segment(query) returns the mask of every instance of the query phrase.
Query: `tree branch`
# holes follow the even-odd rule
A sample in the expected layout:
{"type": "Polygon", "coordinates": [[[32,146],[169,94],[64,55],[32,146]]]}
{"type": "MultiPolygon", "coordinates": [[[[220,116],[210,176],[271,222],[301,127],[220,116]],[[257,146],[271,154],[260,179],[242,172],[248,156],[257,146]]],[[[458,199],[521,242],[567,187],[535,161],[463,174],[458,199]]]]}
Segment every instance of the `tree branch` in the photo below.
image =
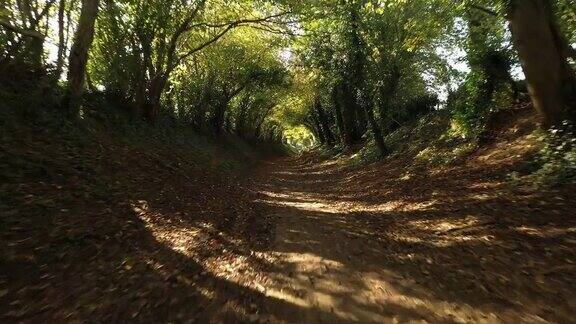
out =
{"type": "Polygon", "coordinates": [[[266,32],[273,34],[291,36],[298,36],[293,32],[289,31],[280,29],[276,29],[272,27],[264,25],[247,25],[247,27],[266,32]]]}
{"type": "Polygon", "coordinates": [[[190,30],[191,29],[198,27],[203,27],[220,28],[231,25],[231,24],[242,23],[253,23],[264,22],[274,18],[277,18],[288,15],[292,13],[291,11],[285,11],[287,12],[283,12],[276,14],[261,18],[247,19],[232,21],[220,23],[209,23],[205,22],[196,24],[190,26],[190,30]]]}
{"type": "Polygon", "coordinates": [[[43,18],[49,11],[49,10],[55,2],[57,0],[49,0],[33,22],[31,23],[30,28],[30,29],[35,28],[43,18]]]}
{"type": "Polygon", "coordinates": [[[0,20],[0,25],[8,30],[19,34],[25,36],[40,39],[44,39],[45,37],[43,34],[37,31],[33,30],[28,30],[20,28],[16,26],[11,25],[10,23],[4,20],[0,20]]]}
{"type": "MultiPolygon", "coordinates": [[[[49,0],[46,4],[43,9],[37,17],[36,19],[31,22],[30,26],[27,27],[27,30],[30,32],[40,33],[34,30],[41,20],[48,12],[51,7],[55,2],[57,0],[49,0]]],[[[23,37],[20,37],[16,43],[14,44],[7,50],[5,55],[0,60],[0,65],[4,64],[4,62],[8,61],[19,49],[23,43],[24,39],[23,37]]],[[[31,35],[20,34],[27,37],[31,35]]],[[[44,39],[44,35],[40,34],[42,35],[41,39],[44,39]]],[[[6,29],[7,25],[2,24],[6,29]]]]}
{"type": "Polygon", "coordinates": [[[55,0],[49,0],[46,4],[42,10],[37,16],[36,18],[31,20],[30,26],[26,29],[21,28],[12,25],[7,21],[0,19],[0,25],[9,30],[24,36],[35,38],[44,39],[45,37],[43,34],[35,30],[34,29],[41,20],[48,12],[52,5],[54,4],[55,0]]]}
{"type": "Polygon", "coordinates": [[[482,7],[478,5],[473,4],[469,4],[469,6],[470,8],[478,10],[495,17],[498,17],[499,15],[498,13],[490,9],[482,7]]]}
{"type": "MultiPolygon", "coordinates": [[[[285,12],[273,15],[265,17],[252,19],[243,19],[228,23],[224,24],[217,24],[211,25],[207,23],[203,24],[199,24],[193,25],[197,27],[201,25],[212,27],[226,27],[217,34],[211,39],[179,56],[174,65],[172,69],[176,67],[181,61],[198,52],[202,50],[212,44],[216,42],[232,30],[238,27],[252,24],[265,22],[271,19],[280,17],[289,14],[289,12],[285,12]]],[[[193,28],[193,26],[190,27],[193,28]]]]}
{"type": "Polygon", "coordinates": [[[167,63],[166,74],[168,74],[179,64],[181,60],[176,56],[176,51],[179,39],[184,33],[192,28],[190,25],[192,21],[197,15],[205,4],[206,0],[201,0],[191,11],[180,25],[176,31],[172,36],[168,44],[167,59],[167,63]]]}

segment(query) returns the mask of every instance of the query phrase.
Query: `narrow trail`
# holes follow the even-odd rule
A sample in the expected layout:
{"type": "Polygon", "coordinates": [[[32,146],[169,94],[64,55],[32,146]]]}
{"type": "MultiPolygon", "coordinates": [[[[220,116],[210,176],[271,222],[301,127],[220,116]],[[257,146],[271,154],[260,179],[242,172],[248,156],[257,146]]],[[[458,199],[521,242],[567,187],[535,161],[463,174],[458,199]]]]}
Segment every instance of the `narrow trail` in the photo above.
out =
{"type": "Polygon", "coordinates": [[[419,300],[410,297],[397,290],[397,286],[408,287],[412,284],[397,274],[386,270],[382,263],[386,257],[386,249],[376,238],[376,234],[361,220],[346,216],[346,206],[354,201],[330,203],[328,196],[321,192],[331,182],[315,170],[301,170],[296,166],[286,162],[282,165],[273,165],[267,174],[270,178],[270,182],[263,185],[261,193],[265,198],[261,201],[277,206],[271,210],[276,220],[274,246],[277,268],[271,275],[274,279],[274,284],[270,287],[271,295],[303,307],[303,312],[295,313],[290,310],[274,309],[273,313],[283,319],[298,322],[324,322],[345,321],[382,322],[386,320],[424,318],[418,312],[402,307],[403,303],[417,304],[419,300]]]}
{"type": "Polygon", "coordinates": [[[312,155],[264,161],[242,177],[203,172],[183,162],[168,166],[158,161],[179,161],[176,156],[165,153],[158,155],[109,143],[107,152],[98,150],[67,152],[61,146],[28,139],[39,146],[18,154],[36,162],[49,157],[52,165],[41,183],[35,173],[0,188],[11,196],[12,205],[0,205],[0,306],[0,322],[181,323],[407,323],[416,322],[443,323],[576,323],[576,229],[574,185],[540,191],[511,190],[505,176],[526,162],[527,147],[520,139],[509,142],[499,141],[454,164],[434,167],[416,163],[412,156],[402,156],[354,168],[345,157],[325,161],[312,155]]]}
{"type": "Polygon", "coordinates": [[[573,264],[557,265],[554,260],[574,261],[573,232],[557,230],[552,236],[554,220],[527,220],[522,211],[546,212],[533,204],[532,200],[519,201],[498,195],[498,191],[485,173],[475,170],[465,176],[454,169],[451,179],[426,175],[401,180],[398,165],[387,165],[385,170],[369,168],[360,172],[348,170],[337,161],[319,162],[299,159],[277,160],[257,170],[253,187],[257,202],[263,206],[273,225],[273,242],[266,253],[274,259],[262,289],[266,297],[259,304],[259,320],[265,322],[377,322],[381,323],[414,322],[478,323],[572,321],[575,310],[573,264]]]}

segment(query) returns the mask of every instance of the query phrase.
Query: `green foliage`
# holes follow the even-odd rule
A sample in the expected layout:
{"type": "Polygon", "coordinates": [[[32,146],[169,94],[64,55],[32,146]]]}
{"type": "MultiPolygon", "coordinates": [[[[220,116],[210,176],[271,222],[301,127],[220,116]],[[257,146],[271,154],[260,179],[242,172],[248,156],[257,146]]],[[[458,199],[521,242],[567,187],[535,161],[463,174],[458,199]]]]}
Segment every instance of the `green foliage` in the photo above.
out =
{"type": "MultiPolygon", "coordinates": [[[[508,108],[512,102],[512,95],[509,89],[512,82],[510,71],[512,64],[511,54],[507,47],[505,40],[505,30],[503,21],[500,17],[491,15],[474,7],[465,7],[464,16],[467,30],[467,34],[464,44],[467,63],[471,69],[460,88],[449,98],[448,108],[453,111],[455,123],[455,132],[464,137],[475,137],[482,133],[488,119],[489,115],[499,110],[508,108]]],[[[498,12],[498,8],[494,8],[494,12],[498,12]]]]}
{"type": "Polygon", "coordinates": [[[310,101],[311,123],[320,125],[330,123],[330,127],[313,127],[324,133],[330,128],[345,146],[361,138],[380,138],[383,132],[391,131],[401,123],[416,118],[424,111],[430,111],[435,100],[420,100],[424,98],[431,98],[425,74],[443,74],[443,65],[434,50],[437,40],[453,21],[455,9],[448,1],[389,1],[385,3],[370,1],[353,1],[345,4],[316,8],[314,18],[303,25],[308,37],[300,39],[296,45],[299,63],[309,69],[313,76],[315,97],[329,116],[323,118],[312,108],[317,102],[310,101]],[[330,14],[319,14],[327,10],[330,14]]]}
{"type": "Polygon", "coordinates": [[[288,128],[284,132],[284,137],[288,148],[295,153],[301,153],[305,151],[309,150],[315,147],[317,143],[317,141],[315,137],[307,127],[303,126],[288,128]]]}
{"type": "Polygon", "coordinates": [[[500,110],[510,108],[513,103],[514,95],[510,85],[502,82],[497,82],[497,86],[491,85],[484,75],[481,71],[473,71],[468,76],[465,82],[460,89],[449,97],[447,108],[453,112],[454,123],[452,131],[456,135],[468,138],[478,137],[483,132],[490,115],[500,110]],[[487,91],[487,88],[492,88],[492,91],[487,91]]]}
{"type": "MultiPolygon", "coordinates": [[[[169,120],[162,121],[153,127],[144,122],[131,122],[129,117],[121,112],[111,103],[103,99],[103,95],[93,94],[87,98],[85,114],[79,123],[72,123],[54,111],[44,110],[43,114],[34,116],[24,112],[15,105],[2,107],[0,111],[0,147],[7,148],[6,154],[0,154],[0,181],[18,181],[35,173],[39,177],[52,177],[62,172],[66,175],[69,158],[77,162],[79,168],[87,168],[85,172],[96,174],[102,171],[98,167],[98,162],[110,155],[117,159],[128,155],[126,148],[136,151],[142,156],[165,169],[189,168],[204,172],[235,173],[242,172],[258,160],[265,150],[247,144],[240,138],[217,139],[209,137],[169,120]]],[[[106,188],[107,183],[94,184],[106,188]]],[[[34,110],[43,111],[37,105],[34,110]]]]}
{"type": "MultiPolygon", "coordinates": [[[[509,72],[517,60],[511,48],[504,15],[515,1],[491,0],[454,1],[450,0],[351,0],[347,1],[327,0],[298,1],[244,0],[229,1],[179,0],[107,0],[101,1],[95,38],[88,65],[87,86],[93,92],[100,89],[116,107],[131,116],[125,123],[138,124],[145,118],[152,125],[160,120],[194,128],[198,132],[220,137],[235,136],[257,143],[268,142],[285,143],[305,127],[323,144],[345,149],[373,140],[383,147],[383,139],[405,125],[444,106],[436,98],[447,89],[453,91],[446,106],[452,115],[453,135],[474,139],[481,134],[491,114],[512,104],[517,94],[509,72]],[[455,59],[446,51],[463,52],[469,72],[456,71],[451,65],[455,59]]],[[[79,1],[8,0],[0,3],[0,18],[3,24],[0,30],[0,72],[13,73],[9,66],[26,66],[17,76],[33,71],[48,80],[43,89],[54,87],[65,68],[66,54],[73,37],[79,13],[79,1]],[[48,50],[47,43],[58,44],[60,51],[48,50]],[[57,62],[48,62],[48,56],[55,57],[57,62]]],[[[575,40],[573,0],[558,0],[554,5],[555,18],[569,43],[575,40]]],[[[40,90],[49,102],[46,106],[56,106],[60,95],[57,90],[53,98],[40,90]]],[[[380,148],[384,155],[390,153],[386,148],[380,148]]],[[[306,136],[295,136],[306,143],[306,136]]]]}
{"type": "Polygon", "coordinates": [[[555,2],[555,10],[556,15],[559,25],[569,44],[573,44],[576,43],[576,6],[573,0],[559,0],[555,2]]]}
{"type": "Polygon", "coordinates": [[[562,127],[552,129],[546,132],[542,131],[539,138],[542,144],[542,148],[540,152],[539,160],[540,168],[532,175],[534,183],[538,186],[543,185],[556,185],[568,183],[576,181],[576,135],[573,124],[565,123],[562,127]]]}
{"type": "Polygon", "coordinates": [[[270,110],[275,107],[284,87],[289,86],[289,73],[279,60],[277,53],[268,46],[272,36],[264,34],[260,31],[248,29],[233,32],[220,42],[197,55],[193,61],[186,62],[175,72],[170,91],[181,121],[203,128],[218,132],[225,126],[227,131],[244,136],[258,136],[257,132],[270,114],[270,110]]]}
{"type": "MultiPolygon", "coordinates": [[[[439,110],[406,123],[385,137],[386,145],[394,152],[386,158],[391,159],[399,157],[412,159],[412,167],[434,167],[452,165],[473,153],[479,148],[476,139],[454,136],[451,132],[451,115],[449,111],[439,110]]],[[[374,142],[370,140],[359,152],[350,158],[349,163],[358,167],[375,162],[382,159],[374,142]]]]}

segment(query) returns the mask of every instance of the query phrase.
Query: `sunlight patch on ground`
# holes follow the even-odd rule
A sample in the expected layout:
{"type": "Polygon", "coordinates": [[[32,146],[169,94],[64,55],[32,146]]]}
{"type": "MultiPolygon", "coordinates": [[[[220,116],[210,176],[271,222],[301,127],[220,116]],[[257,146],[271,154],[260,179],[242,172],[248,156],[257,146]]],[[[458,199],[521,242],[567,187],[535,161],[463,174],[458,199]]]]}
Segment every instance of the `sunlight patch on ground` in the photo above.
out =
{"type": "Polygon", "coordinates": [[[480,182],[469,185],[469,188],[474,189],[484,189],[482,190],[491,189],[497,189],[501,184],[502,183],[491,181],[493,182],[480,182]]]}
{"type": "Polygon", "coordinates": [[[267,295],[307,308],[314,308],[324,312],[332,314],[343,320],[354,321],[388,322],[405,318],[414,318],[415,314],[427,315],[432,314],[439,320],[460,322],[477,321],[482,320],[487,323],[497,323],[498,319],[495,314],[485,313],[465,304],[437,300],[412,280],[384,269],[373,271],[360,272],[356,269],[351,269],[336,261],[327,259],[308,253],[274,253],[278,260],[289,275],[280,272],[274,274],[267,295]],[[387,309],[395,309],[391,314],[387,309]]]}
{"type": "Polygon", "coordinates": [[[497,149],[489,151],[487,153],[476,158],[477,161],[490,166],[511,163],[528,154],[535,151],[537,147],[534,140],[533,136],[529,135],[517,139],[511,142],[501,142],[496,145],[497,149]]]}
{"type": "Polygon", "coordinates": [[[543,228],[539,228],[522,225],[524,226],[515,227],[514,229],[519,232],[523,234],[531,236],[544,238],[549,237],[555,237],[572,233],[576,233],[576,227],[564,228],[553,227],[547,229],[543,228]]]}
{"type": "MultiPolygon", "coordinates": [[[[191,223],[180,220],[173,221],[164,214],[154,211],[144,200],[133,204],[133,209],[137,214],[156,241],[189,259],[191,263],[196,263],[202,266],[201,274],[189,278],[182,275],[176,274],[174,279],[180,283],[195,287],[196,291],[206,299],[212,300],[216,297],[214,287],[197,284],[201,277],[217,278],[263,295],[275,298],[281,295],[282,291],[276,292],[268,287],[269,277],[261,270],[254,267],[253,262],[270,263],[274,261],[274,257],[268,253],[251,251],[245,251],[246,255],[228,250],[220,241],[225,240],[231,243],[234,248],[240,248],[240,243],[215,230],[212,225],[204,222],[191,223]],[[210,256],[200,256],[207,251],[212,252],[210,256]]],[[[161,263],[150,258],[146,263],[153,269],[167,278],[171,278],[175,275],[161,263]]],[[[226,305],[222,305],[222,313],[231,309],[235,312],[247,313],[241,307],[230,300],[226,305]]],[[[308,306],[292,299],[293,304],[300,306],[308,306]]]]}
{"type": "Polygon", "coordinates": [[[265,204],[280,206],[297,208],[297,209],[305,211],[312,211],[328,213],[337,214],[342,211],[331,204],[326,204],[319,202],[291,202],[287,201],[267,200],[256,200],[256,202],[261,203],[267,203],[265,204]]]}
{"type": "Polygon", "coordinates": [[[309,211],[333,214],[346,214],[360,212],[400,212],[425,210],[437,203],[433,200],[427,202],[417,203],[407,203],[403,201],[393,201],[381,204],[369,204],[356,202],[336,201],[320,201],[316,200],[308,202],[302,201],[303,202],[274,200],[258,200],[255,202],[265,203],[271,205],[289,207],[295,208],[304,211],[309,211]]]}
{"type": "MultiPolygon", "coordinates": [[[[465,305],[438,301],[421,289],[412,281],[384,269],[368,272],[360,272],[356,269],[349,268],[340,262],[324,258],[311,253],[283,252],[258,252],[252,251],[250,256],[276,265],[277,270],[267,273],[259,272],[251,266],[248,256],[240,255],[227,258],[225,254],[215,257],[209,258],[203,262],[205,271],[213,276],[261,294],[269,301],[280,300],[304,309],[312,309],[321,313],[328,313],[343,320],[358,321],[372,320],[381,321],[388,321],[401,318],[403,313],[411,314],[423,312],[436,314],[445,320],[452,319],[466,320],[471,313],[480,318],[490,319],[491,314],[484,314],[465,305]],[[388,314],[384,311],[390,306],[398,310],[393,314],[388,314]],[[417,291],[416,295],[407,291],[417,291]]],[[[200,223],[194,226],[181,222],[163,222],[166,218],[150,209],[144,201],[133,206],[134,210],[145,223],[156,240],[177,252],[199,262],[198,258],[195,254],[195,247],[206,242],[205,231],[212,229],[210,224],[200,223]]],[[[214,293],[210,287],[197,286],[196,290],[207,299],[214,299],[214,293]]],[[[166,272],[163,265],[153,260],[149,260],[149,265],[158,272],[166,272]]],[[[190,286],[194,286],[196,278],[177,278],[190,286]]],[[[228,305],[225,307],[240,308],[241,305],[228,305]]],[[[306,234],[291,230],[292,235],[306,234]]],[[[291,245],[296,243],[284,242],[291,245]]]]}
{"type": "MultiPolygon", "coordinates": [[[[406,223],[417,232],[428,232],[434,235],[426,239],[426,243],[434,246],[443,247],[451,246],[460,242],[469,241],[489,242],[494,243],[496,239],[493,235],[487,234],[477,230],[490,226],[493,222],[481,222],[477,216],[473,215],[469,215],[465,217],[454,219],[425,220],[410,221],[406,223]]],[[[417,239],[410,236],[403,239],[409,241],[417,239]]]]}
{"type": "MultiPolygon", "coordinates": [[[[272,173],[272,174],[282,176],[295,176],[303,174],[301,170],[296,170],[298,171],[277,171],[272,173]]],[[[322,170],[318,171],[307,171],[306,174],[313,175],[326,175],[330,173],[332,171],[326,170],[322,170]]]]}
{"type": "MultiPolygon", "coordinates": [[[[200,222],[192,224],[181,221],[165,221],[169,218],[162,214],[153,211],[144,204],[140,203],[141,207],[134,207],[134,210],[157,241],[177,252],[197,262],[201,263],[205,266],[209,265],[213,272],[218,276],[228,279],[232,273],[240,273],[248,270],[249,266],[248,257],[243,255],[236,256],[228,259],[226,253],[230,252],[217,240],[221,239],[230,241],[232,243],[240,244],[214,229],[213,225],[205,222],[200,222]],[[202,249],[211,249],[215,251],[222,250],[222,253],[217,253],[215,257],[210,257],[202,261],[198,254],[202,249]]],[[[158,268],[157,264],[154,268],[158,268]]]]}
{"type": "Polygon", "coordinates": [[[256,200],[256,202],[270,205],[295,208],[304,211],[309,211],[333,214],[346,214],[360,212],[398,212],[421,211],[430,209],[439,202],[435,199],[422,202],[407,202],[402,200],[398,200],[377,204],[372,204],[356,201],[350,201],[334,199],[328,199],[306,193],[296,192],[285,192],[281,193],[268,191],[260,191],[259,193],[265,196],[274,199],[262,199],[256,200]]]}
{"type": "Polygon", "coordinates": [[[415,229],[422,230],[433,231],[437,233],[442,233],[451,231],[460,228],[464,228],[468,226],[472,226],[478,224],[479,220],[477,216],[471,215],[459,218],[451,220],[444,219],[436,220],[430,220],[422,219],[424,220],[410,221],[406,223],[415,229]]]}
{"type": "MultiPolygon", "coordinates": [[[[184,226],[180,224],[174,224],[165,221],[166,218],[161,214],[151,211],[146,201],[139,201],[138,204],[133,204],[133,209],[146,226],[157,241],[169,247],[173,250],[189,257],[194,257],[194,248],[198,244],[201,233],[200,227],[196,227],[184,226]]],[[[211,226],[208,224],[203,224],[206,226],[211,226]]]]}

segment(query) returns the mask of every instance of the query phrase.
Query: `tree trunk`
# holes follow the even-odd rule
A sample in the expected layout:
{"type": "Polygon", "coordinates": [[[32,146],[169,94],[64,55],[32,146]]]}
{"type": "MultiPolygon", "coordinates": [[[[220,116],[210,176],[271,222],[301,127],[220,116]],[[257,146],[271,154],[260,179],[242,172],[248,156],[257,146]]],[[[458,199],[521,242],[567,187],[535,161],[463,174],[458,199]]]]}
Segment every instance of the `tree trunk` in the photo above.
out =
{"type": "Polygon", "coordinates": [[[360,34],[359,13],[361,6],[354,2],[350,7],[350,15],[348,25],[348,43],[349,59],[345,80],[345,97],[353,118],[353,130],[352,134],[354,143],[361,141],[362,137],[366,132],[368,123],[366,114],[359,95],[359,91],[366,80],[364,70],[366,62],[364,51],[365,44],[363,42],[360,34]]]}
{"type": "Polygon", "coordinates": [[[320,102],[319,101],[316,105],[316,109],[317,111],[318,117],[322,131],[326,140],[326,144],[333,146],[335,142],[335,138],[330,128],[330,123],[322,106],[320,102]]]}
{"type": "Polygon", "coordinates": [[[314,134],[319,140],[322,145],[327,144],[327,140],[326,135],[323,130],[321,124],[321,123],[317,114],[312,114],[311,121],[311,129],[314,134]]]}
{"type": "Polygon", "coordinates": [[[159,116],[161,105],[161,99],[162,95],[165,85],[165,81],[163,77],[159,77],[152,80],[148,88],[148,99],[146,103],[145,110],[145,116],[147,121],[152,124],[157,122],[159,116]]]}
{"type": "Polygon", "coordinates": [[[219,134],[222,132],[224,124],[226,111],[230,102],[232,98],[228,92],[225,89],[220,95],[214,106],[214,111],[212,116],[210,120],[210,125],[215,134],[219,134]]]}
{"type": "Polygon", "coordinates": [[[390,151],[385,143],[383,134],[379,124],[374,113],[374,106],[372,100],[368,99],[366,95],[362,95],[361,105],[364,109],[370,129],[374,138],[376,144],[380,152],[381,156],[385,157],[390,151]]]}
{"type": "Polygon", "coordinates": [[[246,134],[248,109],[249,104],[248,103],[243,101],[240,105],[239,109],[239,113],[237,117],[235,128],[235,132],[238,136],[242,136],[246,134]]]}
{"type": "Polygon", "coordinates": [[[138,119],[143,117],[143,112],[145,111],[146,103],[146,88],[142,81],[137,81],[135,87],[134,101],[133,102],[131,112],[132,118],[138,119]]]}
{"type": "Polygon", "coordinates": [[[224,103],[220,103],[216,106],[216,110],[214,115],[212,119],[212,125],[213,129],[216,134],[220,134],[222,131],[226,109],[227,107],[227,102],[222,102],[224,103]]]}
{"type": "Polygon", "coordinates": [[[159,114],[161,104],[160,102],[160,98],[155,95],[154,96],[154,97],[149,98],[145,103],[144,108],[146,121],[151,124],[155,124],[157,122],[159,114]]]}
{"type": "Polygon", "coordinates": [[[518,52],[526,78],[529,92],[534,106],[543,119],[542,126],[546,128],[559,125],[565,120],[575,121],[576,99],[576,83],[574,74],[568,62],[564,44],[562,44],[562,38],[555,22],[550,1],[546,0],[517,0],[512,2],[509,9],[508,16],[514,44],[518,52]]]}
{"type": "Polygon", "coordinates": [[[333,91],[332,102],[333,100],[336,122],[339,132],[341,143],[349,147],[352,143],[352,141],[345,122],[343,110],[344,110],[340,101],[340,88],[341,88],[338,84],[333,91]]]}
{"type": "Polygon", "coordinates": [[[62,74],[64,62],[64,54],[66,49],[65,36],[65,25],[64,27],[65,10],[66,0],[60,0],[58,11],[58,49],[56,65],[55,73],[54,77],[56,82],[59,80],[62,74]]]}
{"type": "Polygon", "coordinates": [[[33,67],[34,67],[39,70],[42,69],[43,65],[44,43],[44,38],[32,38],[29,40],[28,51],[30,54],[30,61],[33,67]]]}
{"type": "Polygon", "coordinates": [[[354,87],[345,81],[342,86],[341,98],[342,102],[342,108],[344,125],[347,130],[350,141],[349,146],[356,144],[360,142],[362,137],[362,132],[360,122],[358,118],[358,111],[362,108],[357,104],[357,99],[354,92],[354,87]]]}
{"type": "Polygon", "coordinates": [[[90,78],[90,74],[87,70],[85,74],[86,76],[86,82],[88,90],[93,93],[97,91],[97,88],[92,81],[91,76],[90,78]]]}
{"type": "Polygon", "coordinates": [[[86,67],[88,59],[88,53],[92,43],[94,35],[94,26],[98,11],[98,6],[99,0],[82,0],[82,6],[80,18],[77,31],[74,40],[70,54],[69,62],[68,81],[68,87],[63,106],[69,116],[75,119],[78,115],[85,84],[86,67]]]}
{"type": "Polygon", "coordinates": [[[263,126],[266,121],[266,119],[269,115],[272,110],[276,107],[276,104],[270,104],[265,110],[264,108],[264,112],[259,118],[256,122],[256,126],[253,133],[255,139],[259,139],[261,135],[263,126]]]}

